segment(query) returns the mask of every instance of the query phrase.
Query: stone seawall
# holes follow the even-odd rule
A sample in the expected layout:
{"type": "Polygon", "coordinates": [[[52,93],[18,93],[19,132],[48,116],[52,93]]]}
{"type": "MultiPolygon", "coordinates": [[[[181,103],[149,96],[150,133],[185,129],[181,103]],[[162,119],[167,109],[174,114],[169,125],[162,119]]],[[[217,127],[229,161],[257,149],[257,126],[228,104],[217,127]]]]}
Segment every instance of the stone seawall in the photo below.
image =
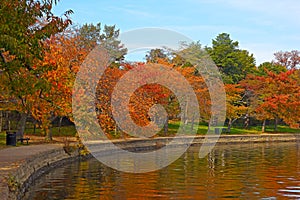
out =
{"type": "Polygon", "coordinates": [[[75,151],[70,154],[66,153],[62,145],[49,145],[34,145],[18,147],[13,147],[1,150],[0,153],[0,192],[1,190],[0,199],[3,200],[10,199],[14,200],[17,199],[21,199],[25,191],[30,185],[33,180],[51,169],[59,166],[66,162],[70,162],[78,157],[78,153],[75,151]]]}
{"type": "MultiPolygon", "coordinates": [[[[71,162],[79,157],[77,150],[71,154],[67,154],[64,150],[62,145],[38,145],[31,145],[27,147],[8,148],[0,151],[0,162],[1,160],[0,169],[0,186],[1,192],[0,199],[20,199],[33,180],[39,177],[39,176],[52,169],[58,167],[67,162],[71,162]],[[8,154],[6,158],[4,154],[8,154]]],[[[300,134],[262,134],[260,135],[221,135],[219,138],[214,135],[209,136],[206,140],[204,136],[196,136],[193,141],[195,145],[204,143],[209,145],[213,144],[218,138],[217,144],[257,143],[288,142],[300,142],[300,134]]],[[[164,138],[142,139],[115,140],[114,144],[124,149],[132,151],[141,151],[159,148],[173,140],[175,138],[169,137],[164,138]]],[[[107,144],[107,142],[95,141],[94,143],[95,147],[105,154],[112,151],[107,144]]],[[[191,137],[186,136],[176,140],[173,145],[185,145],[185,137],[187,140],[191,137]]]]}
{"type": "MultiPolygon", "coordinates": [[[[209,145],[213,145],[216,141],[218,145],[225,144],[251,143],[276,142],[291,142],[300,141],[300,134],[263,134],[257,135],[221,135],[220,137],[215,135],[211,135],[207,137],[203,136],[196,136],[193,140],[192,145],[202,144],[209,145]]],[[[188,136],[184,136],[176,138],[168,137],[162,137],[150,139],[135,139],[119,140],[115,140],[113,143],[123,149],[134,151],[144,151],[151,150],[156,148],[160,148],[172,141],[172,146],[183,145],[190,141],[194,137],[188,136]]],[[[101,151],[98,153],[112,153],[113,149],[111,147],[107,142],[99,141],[88,142],[88,147],[94,152],[101,151]]]]}
{"type": "Polygon", "coordinates": [[[12,197],[12,198],[17,199],[21,199],[27,188],[29,188],[31,183],[40,176],[54,168],[61,166],[66,163],[74,161],[78,158],[78,153],[74,152],[71,154],[66,153],[63,148],[59,148],[51,151],[41,153],[33,157],[26,160],[16,171],[16,179],[20,184],[21,186],[17,191],[12,197]]]}

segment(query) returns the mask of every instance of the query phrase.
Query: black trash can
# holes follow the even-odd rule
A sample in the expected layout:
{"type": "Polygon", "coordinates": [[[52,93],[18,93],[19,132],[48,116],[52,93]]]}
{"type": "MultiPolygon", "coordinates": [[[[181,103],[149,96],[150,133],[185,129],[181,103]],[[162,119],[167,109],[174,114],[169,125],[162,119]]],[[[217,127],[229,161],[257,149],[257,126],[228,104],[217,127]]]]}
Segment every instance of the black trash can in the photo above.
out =
{"type": "Polygon", "coordinates": [[[220,128],[215,128],[215,134],[220,134],[220,128]]]}
{"type": "Polygon", "coordinates": [[[6,145],[16,146],[16,132],[6,132],[6,145]]]}

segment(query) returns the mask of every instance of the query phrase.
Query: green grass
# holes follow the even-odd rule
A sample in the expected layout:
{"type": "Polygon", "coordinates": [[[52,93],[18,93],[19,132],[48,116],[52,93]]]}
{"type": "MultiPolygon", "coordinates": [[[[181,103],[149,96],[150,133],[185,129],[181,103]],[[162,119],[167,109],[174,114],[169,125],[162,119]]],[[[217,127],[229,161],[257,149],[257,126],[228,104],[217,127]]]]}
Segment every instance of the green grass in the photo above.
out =
{"type": "Polygon", "coordinates": [[[6,133],[4,132],[0,132],[0,146],[2,146],[6,145],[6,133]]]}
{"type": "MultiPolygon", "coordinates": [[[[52,130],[52,136],[56,137],[59,136],[65,136],[72,137],[76,135],[76,130],[75,126],[64,126],[60,128],[60,133],[58,127],[53,127],[52,130]]],[[[25,134],[40,136],[44,136],[42,129],[38,128],[37,127],[35,134],[33,128],[30,128],[25,130],[25,134]]]]}
{"type": "MultiPolygon", "coordinates": [[[[250,127],[247,129],[242,128],[233,126],[230,133],[222,133],[225,134],[261,134],[262,127],[260,126],[254,126],[250,127]]],[[[176,134],[180,125],[180,121],[170,121],[169,126],[168,125],[169,130],[168,135],[170,135],[171,136],[176,134]]],[[[300,129],[294,129],[287,126],[280,125],[278,126],[278,130],[276,133],[300,133],[300,129]]],[[[201,124],[198,127],[198,129],[197,134],[202,135],[207,133],[208,127],[207,125],[203,124],[199,123],[201,124]]],[[[275,133],[274,129],[274,126],[266,126],[266,133],[275,133]]],[[[162,131],[157,135],[162,136],[163,136],[163,131],[162,131]]],[[[218,127],[221,128],[227,129],[227,127],[218,127]]],[[[188,132],[185,134],[189,134],[188,132]]]]}

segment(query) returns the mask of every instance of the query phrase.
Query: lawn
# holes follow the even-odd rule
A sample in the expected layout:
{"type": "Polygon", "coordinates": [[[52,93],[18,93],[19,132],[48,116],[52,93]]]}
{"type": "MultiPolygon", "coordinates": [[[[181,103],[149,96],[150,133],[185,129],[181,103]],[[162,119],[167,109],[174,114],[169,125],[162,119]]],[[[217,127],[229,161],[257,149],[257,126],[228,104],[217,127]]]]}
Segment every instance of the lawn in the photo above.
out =
{"type": "Polygon", "coordinates": [[[6,136],[5,132],[0,132],[0,146],[6,145],[6,136]]]}
{"type": "MultiPolygon", "coordinates": [[[[64,126],[60,128],[60,132],[58,127],[53,127],[52,130],[52,136],[54,137],[61,136],[74,137],[76,134],[76,130],[75,126],[64,126]]],[[[28,135],[44,136],[42,129],[38,128],[35,130],[35,134],[33,128],[28,128],[25,130],[25,134],[28,135]]]]}
{"type": "MultiPolygon", "coordinates": [[[[230,133],[222,133],[225,134],[261,134],[262,127],[260,126],[252,126],[247,129],[242,128],[238,127],[232,127],[230,133]]],[[[300,129],[294,129],[287,126],[281,125],[278,126],[278,130],[276,133],[300,133],[300,129]]],[[[175,135],[180,125],[180,121],[170,121],[169,126],[168,125],[169,130],[168,134],[171,135],[175,135]]],[[[201,135],[202,134],[206,134],[208,129],[208,126],[205,124],[201,124],[200,122],[200,126],[199,124],[198,129],[197,134],[201,135]]],[[[269,125],[271,126],[266,126],[265,132],[268,133],[275,133],[274,129],[274,126],[273,126],[269,125]]],[[[163,135],[163,131],[162,131],[158,134],[161,136],[163,135]]],[[[219,127],[219,128],[223,129],[221,128],[227,129],[227,127],[219,127]]]]}
{"type": "MultiPolygon", "coordinates": [[[[76,135],[76,131],[75,126],[63,126],[65,127],[61,127],[60,132],[58,127],[53,127],[52,129],[52,133],[53,137],[60,137],[58,136],[67,137],[73,137],[76,135]]],[[[260,134],[261,132],[261,126],[254,126],[247,129],[245,129],[236,127],[232,127],[230,133],[224,133],[227,134],[260,134]]],[[[168,136],[175,136],[180,126],[180,121],[170,121],[168,128],[169,129],[167,137],[168,136]]],[[[279,125],[277,133],[300,133],[300,129],[293,129],[283,125],[279,125]]],[[[25,130],[25,134],[27,135],[44,136],[44,135],[41,129],[37,128],[35,133],[34,135],[34,130],[33,128],[29,128],[25,130]]],[[[6,147],[6,133],[4,132],[0,132],[0,149],[6,147]]],[[[202,135],[206,134],[207,132],[207,125],[203,124],[199,124],[197,134],[202,135]]],[[[274,127],[272,126],[267,126],[266,129],[266,133],[275,133],[274,131],[274,127]]],[[[158,136],[162,136],[164,135],[163,130],[158,134],[158,136]]],[[[189,135],[188,131],[186,134],[189,135]]],[[[225,128],[227,127],[222,127],[225,128]]]]}

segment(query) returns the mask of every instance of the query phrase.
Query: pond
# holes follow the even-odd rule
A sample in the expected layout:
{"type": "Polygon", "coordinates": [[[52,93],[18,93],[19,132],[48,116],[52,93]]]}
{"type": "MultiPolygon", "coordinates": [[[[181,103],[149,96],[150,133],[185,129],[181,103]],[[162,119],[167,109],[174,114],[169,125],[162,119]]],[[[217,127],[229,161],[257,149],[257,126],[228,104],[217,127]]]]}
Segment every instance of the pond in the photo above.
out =
{"type": "Polygon", "coordinates": [[[86,161],[72,163],[56,169],[44,175],[34,182],[32,186],[25,195],[24,199],[32,200],[49,199],[141,199],[149,198],[156,199],[300,199],[300,143],[275,143],[271,144],[251,144],[229,145],[219,145],[206,157],[202,159],[198,159],[198,154],[199,146],[193,146],[180,158],[169,166],[157,171],[141,174],[134,174],[119,172],[103,165],[95,159],[90,159],[86,161]]]}

